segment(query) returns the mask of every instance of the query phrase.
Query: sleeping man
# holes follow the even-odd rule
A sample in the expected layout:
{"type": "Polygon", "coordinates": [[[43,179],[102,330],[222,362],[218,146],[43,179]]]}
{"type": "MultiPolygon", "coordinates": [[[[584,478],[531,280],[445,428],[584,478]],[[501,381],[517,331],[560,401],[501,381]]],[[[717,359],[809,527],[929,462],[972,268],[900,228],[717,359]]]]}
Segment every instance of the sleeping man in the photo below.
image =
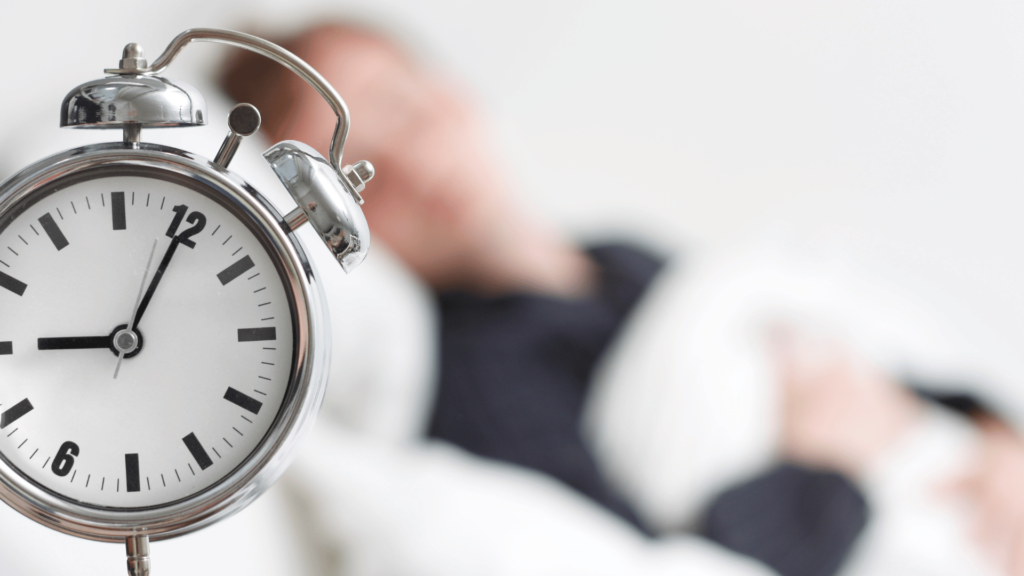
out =
{"type": "MultiPolygon", "coordinates": [[[[393,482],[390,503],[370,504],[372,497],[350,492],[359,482],[308,480],[305,487],[339,503],[307,517],[351,539],[345,573],[372,574],[636,573],[761,574],[765,565],[785,576],[841,574],[1024,574],[1024,495],[1024,446],[1010,428],[980,404],[934,391],[915,394],[898,381],[893,366],[940,373],[955,346],[940,340],[926,314],[915,316],[899,300],[856,279],[762,251],[720,262],[660,257],[630,245],[579,246],[524,208],[489,143],[484,125],[462,94],[383,35],[341,23],[311,28],[282,44],[319,70],[344,96],[355,118],[346,154],[372,161],[378,170],[364,206],[373,234],[436,295],[439,375],[422,433],[457,449],[422,443],[459,460],[451,476],[424,473],[432,464],[396,464],[366,485],[393,482]],[[505,473],[547,482],[574,503],[563,510],[550,493],[506,485],[505,473]],[[602,526],[593,540],[557,523],[556,512],[602,526]],[[364,523],[336,519],[350,514],[364,523]]],[[[292,139],[325,146],[336,119],[319,95],[275,64],[247,54],[231,62],[222,80],[234,100],[253,103],[262,111],[264,135],[275,141],[292,139]]],[[[330,473],[299,465],[307,479],[330,473]]]]}

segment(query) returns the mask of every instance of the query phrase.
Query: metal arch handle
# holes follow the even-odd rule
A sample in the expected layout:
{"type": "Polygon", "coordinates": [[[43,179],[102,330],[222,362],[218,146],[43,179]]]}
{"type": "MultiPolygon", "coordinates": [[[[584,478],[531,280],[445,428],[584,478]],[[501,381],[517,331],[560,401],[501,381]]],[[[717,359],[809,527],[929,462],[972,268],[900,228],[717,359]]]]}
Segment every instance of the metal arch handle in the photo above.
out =
{"type": "Polygon", "coordinates": [[[249,50],[264,56],[284,66],[299,76],[315,89],[328,103],[337,116],[338,120],[330,146],[329,159],[333,168],[343,177],[341,160],[350,125],[349,112],[346,104],[334,88],[314,69],[294,54],[275,44],[252,35],[229,30],[209,28],[197,28],[184,31],[172,40],[164,51],[143,74],[161,74],[184,48],[192,42],[201,41],[227,44],[249,50]]]}

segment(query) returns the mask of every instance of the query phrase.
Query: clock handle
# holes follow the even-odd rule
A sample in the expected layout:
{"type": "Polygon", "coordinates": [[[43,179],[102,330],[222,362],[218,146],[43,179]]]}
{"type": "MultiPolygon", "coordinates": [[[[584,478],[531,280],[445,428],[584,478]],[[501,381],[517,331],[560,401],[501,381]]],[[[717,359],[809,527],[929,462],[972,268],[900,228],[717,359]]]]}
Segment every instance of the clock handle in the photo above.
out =
{"type": "Polygon", "coordinates": [[[338,119],[332,139],[329,154],[330,164],[340,177],[347,177],[341,162],[345,143],[347,139],[350,122],[347,106],[335,89],[312,67],[294,54],[275,44],[252,35],[229,30],[209,28],[195,28],[183,32],[173,39],[163,53],[148,67],[109,69],[104,72],[115,74],[123,74],[128,73],[150,75],[161,74],[185,47],[192,42],[199,41],[222,43],[250,50],[277,62],[295,73],[309,84],[328,102],[338,119]]]}

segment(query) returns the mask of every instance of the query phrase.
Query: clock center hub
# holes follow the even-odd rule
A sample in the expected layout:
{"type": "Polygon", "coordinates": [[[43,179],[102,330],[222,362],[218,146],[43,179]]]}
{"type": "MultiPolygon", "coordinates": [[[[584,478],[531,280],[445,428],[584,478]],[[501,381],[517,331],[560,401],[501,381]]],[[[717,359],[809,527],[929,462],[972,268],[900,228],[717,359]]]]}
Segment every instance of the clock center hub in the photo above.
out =
{"type": "Polygon", "coordinates": [[[117,326],[111,336],[110,345],[112,352],[116,355],[124,354],[124,358],[131,358],[137,355],[141,351],[144,341],[141,332],[130,330],[127,325],[117,326]]]}
{"type": "Polygon", "coordinates": [[[125,353],[129,353],[135,350],[138,345],[139,340],[135,333],[127,329],[123,329],[116,333],[114,339],[114,345],[118,352],[125,353]]]}

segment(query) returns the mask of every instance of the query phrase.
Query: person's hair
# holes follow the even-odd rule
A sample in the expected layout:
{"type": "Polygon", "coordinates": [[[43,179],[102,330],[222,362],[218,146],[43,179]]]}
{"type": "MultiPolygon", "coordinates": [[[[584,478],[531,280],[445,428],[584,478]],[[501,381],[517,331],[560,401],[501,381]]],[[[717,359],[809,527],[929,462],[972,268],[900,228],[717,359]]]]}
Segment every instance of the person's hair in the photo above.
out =
{"type": "MultiPolygon", "coordinates": [[[[314,90],[285,67],[261,55],[246,50],[239,51],[228,60],[220,77],[220,85],[234,101],[251,103],[261,112],[263,130],[274,139],[283,135],[294,118],[294,103],[298,102],[303,90],[314,90]]],[[[408,55],[390,36],[366,26],[344,22],[337,22],[312,26],[290,37],[272,41],[304,60],[310,59],[315,45],[324,37],[345,38],[358,38],[377,42],[394,47],[399,54],[408,55]]]]}

